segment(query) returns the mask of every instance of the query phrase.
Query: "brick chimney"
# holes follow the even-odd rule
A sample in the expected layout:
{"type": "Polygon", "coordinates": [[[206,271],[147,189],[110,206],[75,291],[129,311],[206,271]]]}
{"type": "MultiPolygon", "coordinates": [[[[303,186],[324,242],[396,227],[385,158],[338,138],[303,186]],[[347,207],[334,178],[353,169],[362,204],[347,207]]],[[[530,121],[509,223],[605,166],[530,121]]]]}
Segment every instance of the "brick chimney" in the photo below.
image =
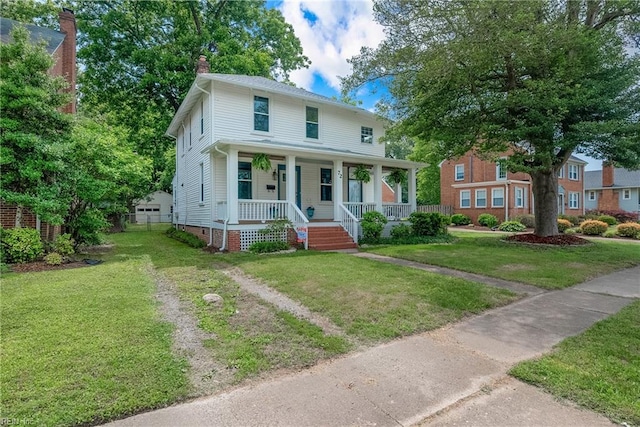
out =
{"type": "Polygon", "coordinates": [[[610,162],[603,162],[602,181],[602,186],[605,187],[612,187],[614,184],[614,165],[610,162]]]}
{"type": "Polygon", "coordinates": [[[200,55],[199,59],[196,66],[196,74],[207,73],[209,73],[210,69],[210,65],[207,61],[205,56],[204,55],[200,55]]]}
{"type": "Polygon", "coordinates": [[[64,7],[59,16],[60,32],[65,33],[65,38],[62,44],[62,53],[61,57],[62,65],[62,75],[67,81],[69,85],[67,92],[72,94],[72,102],[63,108],[63,112],[74,114],[76,113],[76,19],[73,11],[64,7]]]}

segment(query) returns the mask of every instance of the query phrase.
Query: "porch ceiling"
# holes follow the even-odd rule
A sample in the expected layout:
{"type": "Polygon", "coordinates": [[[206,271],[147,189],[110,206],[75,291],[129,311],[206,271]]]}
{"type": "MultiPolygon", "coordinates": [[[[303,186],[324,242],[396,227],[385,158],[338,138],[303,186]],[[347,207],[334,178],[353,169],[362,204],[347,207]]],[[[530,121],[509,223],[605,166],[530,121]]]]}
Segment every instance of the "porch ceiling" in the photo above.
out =
{"type": "Polygon", "coordinates": [[[305,145],[300,145],[277,141],[269,140],[263,140],[249,141],[241,140],[221,139],[203,150],[202,153],[207,153],[211,152],[215,155],[221,155],[215,151],[216,146],[220,151],[226,151],[230,148],[235,148],[244,152],[248,151],[264,153],[271,155],[278,156],[295,155],[296,157],[315,160],[326,160],[342,159],[345,163],[373,165],[381,165],[385,168],[400,168],[404,169],[421,168],[428,166],[426,163],[415,162],[404,160],[380,157],[357,153],[347,150],[339,150],[334,148],[322,147],[316,147],[305,145]]]}

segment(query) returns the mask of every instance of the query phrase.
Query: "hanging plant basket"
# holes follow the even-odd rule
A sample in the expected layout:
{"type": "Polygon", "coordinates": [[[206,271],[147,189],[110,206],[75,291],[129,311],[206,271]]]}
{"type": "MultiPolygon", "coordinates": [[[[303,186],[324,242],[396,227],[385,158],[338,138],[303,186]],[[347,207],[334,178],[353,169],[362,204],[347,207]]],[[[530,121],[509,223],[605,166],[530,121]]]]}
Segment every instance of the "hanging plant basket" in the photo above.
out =
{"type": "Polygon", "coordinates": [[[253,168],[267,172],[271,171],[272,166],[268,155],[264,153],[256,153],[253,157],[251,163],[253,168]]]}
{"type": "Polygon", "coordinates": [[[366,183],[370,182],[371,177],[370,174],[370,170],[364,165],[361,164],[357,166],[356,167],[353,173],[355,179],[362,182],[366,183]]]}
{"type": "Polygon", "coordinates": [[[407,175],[406,170],[402,169],[398,169],[396,168],[391,171],[387,176],[387,182],[391,185],[404,184],[407,180],[407,175]]]}

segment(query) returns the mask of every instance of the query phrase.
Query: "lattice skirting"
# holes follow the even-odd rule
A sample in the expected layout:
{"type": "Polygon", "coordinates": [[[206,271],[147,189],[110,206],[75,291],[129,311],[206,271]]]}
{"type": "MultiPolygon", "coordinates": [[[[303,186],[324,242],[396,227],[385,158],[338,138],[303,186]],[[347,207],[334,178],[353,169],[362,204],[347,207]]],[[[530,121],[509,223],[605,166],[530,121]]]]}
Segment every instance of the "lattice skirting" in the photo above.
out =
{"type": "Polygon", "coordinates": [[[246,251],[252,243],[260,241],[276,241],[280,240],[287,241],[287,230],[283,231],[279,236],[271,234],[267,235],[259,233],[258,230],[240,230],[240,251],[246,251]]]}

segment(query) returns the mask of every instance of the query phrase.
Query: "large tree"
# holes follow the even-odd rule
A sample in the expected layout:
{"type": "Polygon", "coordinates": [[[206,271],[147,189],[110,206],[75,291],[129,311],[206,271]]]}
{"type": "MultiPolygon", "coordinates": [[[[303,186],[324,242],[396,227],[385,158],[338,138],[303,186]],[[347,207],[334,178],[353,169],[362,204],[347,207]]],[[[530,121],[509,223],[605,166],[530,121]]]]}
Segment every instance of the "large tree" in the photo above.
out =
{"type": "Polygon", "coordinates": [[[199,55],[204,54],[211,64],[211,72],[254,75],[286,80],[291,71],[307,65],[309,60],[302,55],[302,48],[290,25],[286,23],[279,10],[267,8],[264,1],[197,0],[180,1],[166,0],[144,1],[129,0],[99,1],[74,1],[80,34],[78,56],[84,69],[80,78],[81,106],[110,116],[130,130],[129,138],[135,145],[138,152],[154,160],[154,181],[159,181],[166,164],[165,152],[173,141],[163,136],[167,126],[193,81],[195,74],[195,65],[199,55]]]}
{"type": "Polygon", "coordinates": [[[557,235],[557,171],[573,153],[582,153],[630,168],[640,166],[640,67],[637,48],[640,13],[640,0],[537,0],[505,1],[428,0],[422,1],[378,0],[374,6],[376,20],[385,27],[386,38],[377,49],[364,49],[353,59],[354,73],[343,81],[345,89],[351,90],[367,82],[381,79],[387,83],[392,96],[389,107],[397,119],[395,126],[428,146],[427,150],[445,158],[455,158],[470,150],[494,161],[503,153],[509,153],[506,165],[509,171],[528,173],[532,179],[536,218],[535,234],[542,236],[557,235]]]}
{"type": "Polygon", "coordinates": [[[16,224],[21,227],[21,212],[23,207],[29,208],[44,220],[59,225],[69,206],[61,195],[59,174],[64,168],[65,157],[68,153],[72,125],[71,116],[62,112],[58,109],[69,102],[69,96],[61,91],[68,85],[63,78],[50,76],[48,72],[54,61],[46,51],[45,44],[32,44],[29,40],[29,32],[23,27],[17,27],[11,34],[13,40],[8,44],[0,43],[0,163],[2,170],[0,177],[0,197],[3,201],[18,206],[16,224]]]}

